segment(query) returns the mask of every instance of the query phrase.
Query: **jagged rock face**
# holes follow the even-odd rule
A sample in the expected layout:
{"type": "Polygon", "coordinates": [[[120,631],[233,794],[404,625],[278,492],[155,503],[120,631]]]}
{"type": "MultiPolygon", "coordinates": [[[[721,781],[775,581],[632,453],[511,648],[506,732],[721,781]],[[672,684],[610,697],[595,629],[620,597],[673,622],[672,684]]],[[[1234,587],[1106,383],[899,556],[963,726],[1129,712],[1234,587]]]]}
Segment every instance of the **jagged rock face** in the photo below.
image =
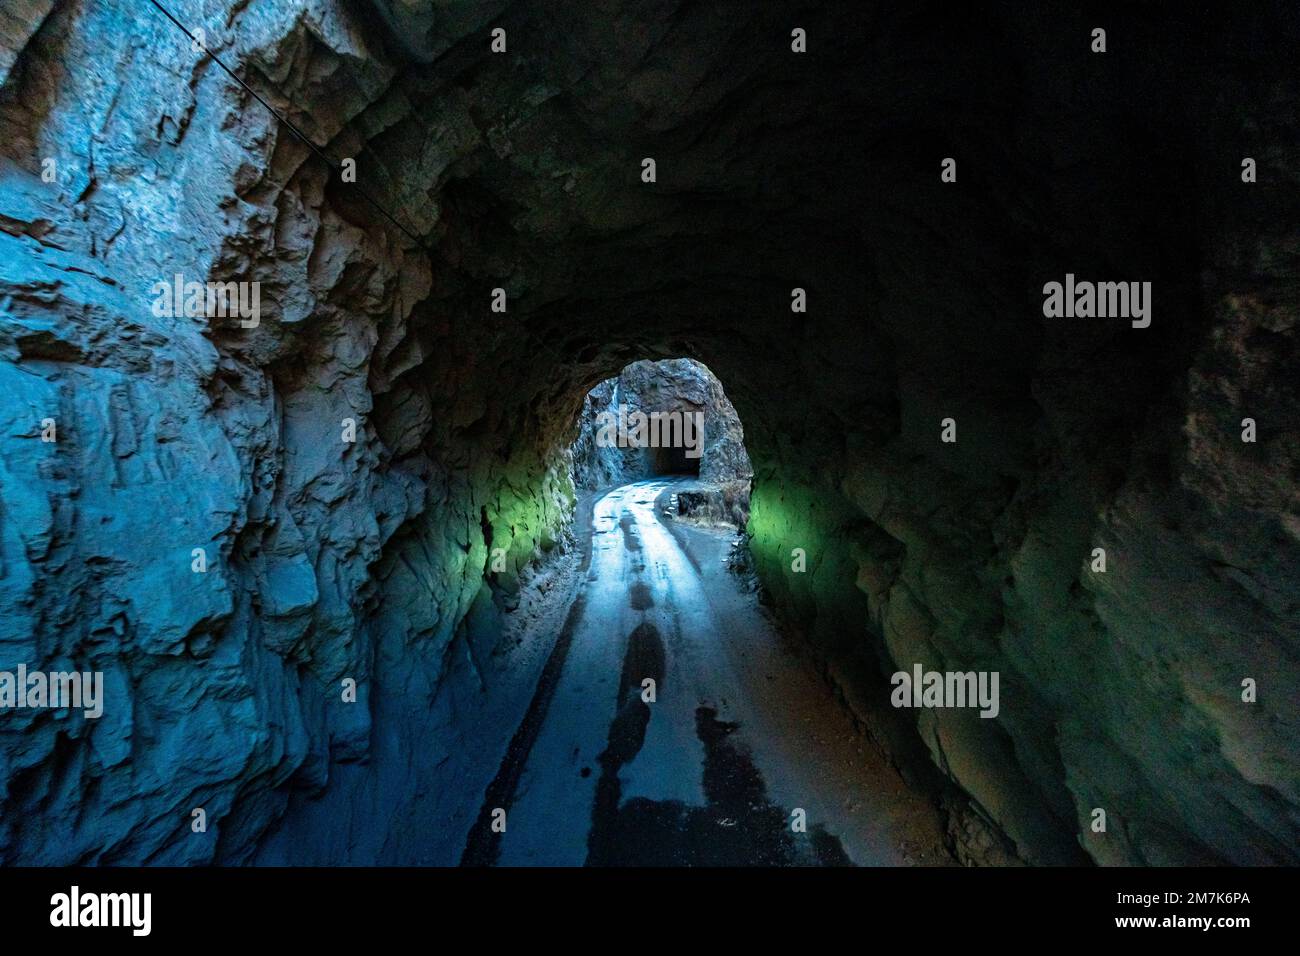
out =
{"type": "Polygon", "coordinates": [[[755,473],[750,550],[775,608],[818,649],[847,700],[906,763],[917,742],[1028,862],[1297,862],[1300,503],[1297,499],[1297,101],[1289,55],[1297,40],[1282,7],[1170,27],[1142,9],[1111,14],[1109,54],[1088,53],[1089,20],[1032,2],[964,15],[945,5],[790,5],[438,3],[173,4],[218,55],[334,158],[355,157],[359,181],[405,228],[388,222],[152,8],[71,0],[17,0],[0,17],[0,609],[0,665],[103,670],[107,700],[102,719],[17,710],[0,716],[0,857],[6,862],[454,862],[486,785],[465,757],[476,701],[495,685],[492,638],[533,568],[565,548],[575,500],[566,451],[586,392],[634,360],[695,357],[717,373],[740,415],[755,473]],[[995,721],[964,711],[890,712],[885,677],[916,662],[928,668],[999,670],[1003,702],[995,721]],[[1041,287],[1065,276],[1153,282],[1153,321],[1043,318],[1041,287]],[[152,287],[179,272],[188,280],[260,282],[261,323],[154,315],[152,287]],[[808,30],[809,53],[790,52],[793,26],[808,30]],[[1258,160],[1258,183],[1241,183],[1241,157],[1258,160]],[[490,53],[491,26],[506,30],[508,52],[490,53]],[[957,183],[939,181],[945,156],[958,158],[957,183]],[[1258,442],[1240,441],[1244,417],[1258,421],[1258,442]],[[339,686],[355,679],[358,703],[340,704],[339,686]],[[208,832],[192,832],[192,808],[206,808],[208,832]],[[1258,681],[1258,702],[1240,701],[1244,678],[1258,681]],[[942,419],[956,421],[957,443],[940,442],[942,419]],[[490,310],[492,288],[507,290],[507,311],[490,310]],[[791,312],[793,288],[807,291],[807,312],[791,312]],[[1107,832],[1091,831],[1093,808],[1107,810],[1107,832]]]}
{"type": "Polygon", "coordinates": [[[744,445],[743,426],[717,378],[704,365],[688,359],[633,362],[616,376],[599,384],[587,394],[579,417],[577,435],[572,447],[574,483],[585,489],[606,488],[675,471],[692,472],[707,483],[748,482],[753,473],[744,445]]]}

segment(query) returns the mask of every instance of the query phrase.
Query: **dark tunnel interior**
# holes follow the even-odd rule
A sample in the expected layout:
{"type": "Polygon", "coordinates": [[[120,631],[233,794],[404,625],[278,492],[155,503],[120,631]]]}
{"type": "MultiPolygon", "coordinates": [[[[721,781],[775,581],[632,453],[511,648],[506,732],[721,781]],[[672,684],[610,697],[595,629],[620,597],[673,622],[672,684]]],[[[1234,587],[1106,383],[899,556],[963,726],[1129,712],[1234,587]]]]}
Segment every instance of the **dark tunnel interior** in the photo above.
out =
{"type": "Polygon", "coordinates": [[[662,475],[698,475],[700,466],[699,460],[690,456],[685,448],[676,446],[653,448],[653,462],[652,469],[655,474],[662,475]]]}
{"type": "Polygon", "coordinates": [[[452,2],[172,0],[176,20],[207,30],[201,47],[149,4],[18,0],[0,37],[0,669],[97,674],[102,712],[17,706],[0,721],[0,862],[8,864],[661,864],[1268,865],[1300,863],[1300,460],[1298,15],[1283,2],[1170,14],[1161,4],[943,3],[452,2]],[[601,449],[598,414],[620,406],[703,414],[700,457],[677,440],[627,457],[601,449]],[[928,673],[970,675],[981,706],[930,706],[919,687],[928,673]]]}

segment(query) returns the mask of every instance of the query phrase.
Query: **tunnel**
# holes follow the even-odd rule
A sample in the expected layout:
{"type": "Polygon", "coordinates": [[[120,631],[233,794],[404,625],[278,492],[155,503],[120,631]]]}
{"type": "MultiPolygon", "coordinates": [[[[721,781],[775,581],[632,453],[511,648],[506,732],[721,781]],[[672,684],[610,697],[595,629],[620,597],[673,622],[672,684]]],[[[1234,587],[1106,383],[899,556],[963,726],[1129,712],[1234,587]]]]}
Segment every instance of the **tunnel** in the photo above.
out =
{"type": "Polygon", "coordinates": [[[685,448],[677,445],[670,445],[653,448],[653,458],[652,469],[656,474],[665,475],[699,475],[699,461],[689,456],[685,448]]]}
{"type": "Polygon", "coordinates": [[[754,471],[744,444],[744,428],[719,379],[703,364],[685,357],[665,360],[633,362],[586,394],[577,425],[577,433],[569,452],[573,459],[574,486],[594,490],[643,478],[674,475],[706,479],[710,490],[722,492],[725,485],[748,485],[754,471]]]}
{"type": "Polygon", "coordinates": [[[0,705],[0,861],[9,864],[716,864],[1211,865],[1300,863],[1300,534],[1297,312],[1297,17],[1282,4],[1169,18],[1154,4],[901,4],[319,0],[279,3],[16,0],[0,37],[0,671],[93,673],[103,710],[0,705]],[[679,447],[649,449],[645,475],[577,481],[589,395],[636,363],[700,363],[715,376],[742,426],[746,469],[718,475],[679,447]],[[930,675],[971,674],[970,699],[996,686],[997,706],[927,706],[930,675]],[[669,504],[685,481],[713,482],[718,521],[695,521],[669,504]],[[707,631],[708,664],[688,675],[675,646],[707,631]],[[780,640],[799,648],[797,667],[763,655],[780,640]],[[744,700],[714,690],[728,667],[744,700]]]}

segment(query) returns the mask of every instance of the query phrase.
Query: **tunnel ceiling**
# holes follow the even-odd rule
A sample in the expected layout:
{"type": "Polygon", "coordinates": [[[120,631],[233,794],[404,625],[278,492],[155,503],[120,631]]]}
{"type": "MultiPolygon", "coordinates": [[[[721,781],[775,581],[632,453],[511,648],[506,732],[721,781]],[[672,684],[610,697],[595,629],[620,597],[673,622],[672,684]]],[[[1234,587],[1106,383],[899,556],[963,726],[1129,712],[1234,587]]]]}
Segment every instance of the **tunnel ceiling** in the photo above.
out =
{"type": "MultiPolygon", "coordinates": [[[[365,801],[364,786],[326,767],[367,758],[379,728],[411,752],[426,728],[419,701],[442,682],[489,589],[510,590],[565,537],[575,500],[561,461],[586,391],[635,359],[693,356],[717,372],[740,415],[755,471],[751,549],[774,606],[817,650],[848,702],[906,766],[932,763],[972,800],[992,837],[953,836],[973,861],[994,842],[1028,862],[1296,862],[1297,648],[1296,342],[1297,100],[1287,58],[1296,38],[1273,7],[1251,19],[1170,21],[1145,5],[1108,10],[1110,52],[1089,52],[1090,18],[1063,6],[1013,2],[983,13],[942,4],[430,3],[174,4],[218,56],[337,163],[355,159],[357,183],[346,182],[158,13],[73,0],[25,0],[1,44],[0,288],[13,320],[0,332],[7,435],[27,435],[51,407],[67,424],[55,460],[33,440],[6,441],[5,600],[7,641],[105,666],[157,743],[143,747],[132,719],[111,719],[60,744],[47,724],[5,742],[16,777],[0,816],[5,858],[23,859],[23,827],[70,828],[82,809],[51,790],[55,764],[90,781],[106,823],[62,846],[69,860],[254,860],[296,793],[313,792],[321,818],[365,801]],[[880,704],[882,674],[913,663],[1000,669],[1007,703],[996,722],[937,712],[901,719],[880,704]],[[169,771],[157,758],[199,728],[244,728],[250,741],[179,771],[229,813],[219,840],[178,845],[171,837],[187,810],[162,793],[127,806],[118,789],[169,771]],[[1043,284],[1066,275],[1154,284],[1151,327],[1108,319],[1043,319],[1043,284]],[[153,316],[149,289],[173,276],[261,282],[262,323],[153,316]],[[390,688],[360,716],[323,707],[318,690],[352,674],[390,688]],[[195,597],[188,554],[197,541],[217,557],[195,597]],[[1124,822],[1103,837],[1087,827],[1096,806],[1124,822]],[[790,574],[791,548],[816,554],[813,573],[790,574]],[[487,571],[489,545],[508,548],[510,573],[487,571]],[[1255,705],[1239,702],[1241,679],[1266,677],[1255,705]],[[339,452],[333,438],[350,418],[362,437],[339,452]],[[1241,157],[1258,159],[1259,182],[1242,186],[1241,157]],[[141,583],[186,597],[142,602],[141,583]],[[1259,421],[1259,443],[1239,440],[1245,416],[1259,421]],[[793,28],[807,30],[808,52],[791,52],[793,28]],[[943,158],[957,159],[956,183],[940,180],[943,158]],[[944,418],[956,421],[957,443],[939,441],[944,418]],[[1106,550],[1107,571],[1089,571],[1095,547],[1106,550]]],[[[352,838],[400,856],[379,831],[352,838]]]]}

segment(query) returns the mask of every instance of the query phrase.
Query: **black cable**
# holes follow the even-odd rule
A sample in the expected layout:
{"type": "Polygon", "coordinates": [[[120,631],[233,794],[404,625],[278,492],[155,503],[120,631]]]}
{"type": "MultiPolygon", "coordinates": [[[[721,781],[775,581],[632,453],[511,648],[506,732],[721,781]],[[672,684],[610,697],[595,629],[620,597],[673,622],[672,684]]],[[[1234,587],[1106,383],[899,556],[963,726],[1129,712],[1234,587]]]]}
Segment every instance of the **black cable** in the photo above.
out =
{"type": "MultiPolygon", "coordinates": [[[[149,0],[152,5],[183,32],[189,40],[198,43],[217,65],[239,84],[298,138],[336,174],[340,174],[342,168],[335,164],[324,152],[290,121],[276,110],[205,45],[157,0],[149,0]]],[[[361,196],[420,248],[425,251],[423,242],[392,215],[359,184],[353,182],[361,196]]]]}

